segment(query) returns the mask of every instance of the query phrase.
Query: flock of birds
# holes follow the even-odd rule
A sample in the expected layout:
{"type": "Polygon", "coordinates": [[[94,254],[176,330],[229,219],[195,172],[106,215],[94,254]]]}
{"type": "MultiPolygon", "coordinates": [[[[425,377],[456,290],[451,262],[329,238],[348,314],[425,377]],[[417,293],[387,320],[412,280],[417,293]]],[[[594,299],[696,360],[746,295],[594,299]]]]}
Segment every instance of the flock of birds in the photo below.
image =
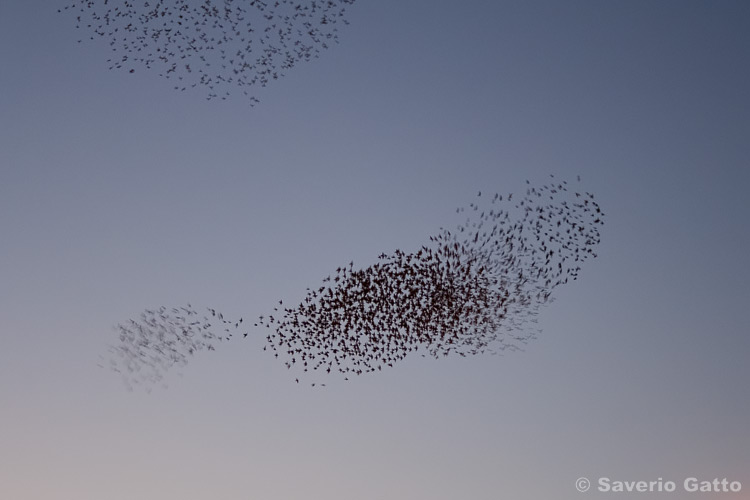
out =
{"type": "Polygon", "coordinates": [[[254,106],[258,101],[251,89],[256,86],[262,87],[279,78],[301,61],[309,61],[320,56],[321,51],[338,41],[338,25],[347,24],[346,9],[354,0],[75,0],[58,11],[71,11],[76,17],[76,27],[87,32],[87,37],[92,40],[100,38],[106,40],[115,55],[108,61],[111,69],[120,69],[133,73],[138,67],[157,70],[161,76],[174,81],[174,89],[183,91],[200,86],[207,90],[207,99],[225,98],[239,88],[254,106]]]}
{"type": "MultiPolygon", "coordinates": [[[[399,250],[381,255],[375,264],[356,270],[353,262],[341,267],[307,292],[300,304],[286,308],[281,300],[271,314],[260,316],[253,326],[264,333],[268,349],[300,378],[314,373],[350,376],[383,370],[416,351],[438,358],[454,354],[464,356],[517,348],[537,334],[528,324],[534,322],[540,306],[550,301],[554,288],[577,278],[583,262],[594,255],[604,214],[591,194],[570,189],[567,181],[553,181],[541,187],[527,186],[525,197],[484,196],[457,212],[469,215],[454,231],[442,229],[418,250],[409,253],[399,250]]],[[[233,89],[241,89],[253,105],[259,101],[250,89],[267,85],[300,62],[312,60],[337,40],[337,30],[353,0],[74,0],[59,11],[70,11],[76,16],[77,28],[87,31],[89,39],[105,38],[115,55],[109,68],[135,72],[138,67],[158,70],[161,76],[175,81],[175,90],[205,87],[208,99],[227,98],[233,89]]],[[[192,355],[228,341],[235,335],[249,336],[242,319],[232,321],[211,307],[201,314],[190,306],[144,310],[139,319],[117,325],[120,343],[112,348],[111,368],[121,372],[128,384],[159,382],[170,368],[186,364],[192,355]]]]}
{"type": "MultiPolygon", "coordinates": [[[[595,256],[604,215],[593,194],[574,189],[566,182],[553,179],[545,185],[533,186],[527,182],[525,196],[478,194],[475,202],[456,211],[468,217],[454,230],[442,229],[417,251],[382,253],[374,264],[357,270],[353,262],[340,267],[308,291],[297,306],[285,307],[281,299],[271,313],[260,317],[251,325],[265,337],[267,349],[294,371],[297,383],[313,375],[337,374],[348,380],[350,376],[384,370],[414,352],[438,358],[452,355],[467,356],[518,348],[539,333],[532,327],[540,307],[553,299],[553,289],[577,278],[583,262],[595,256]]],[[[120,344],[113,347],[112,365],[129,383],[158,382],[172,365],[184,365],[197,351],[214,350],[219,343],[229,341],[235,334],[248,337],[250,324],[225,318],[223,314],[210,307],[203,315],[190,305],[181,308],[146,310],[139,319],[118,325],[120,344]]]]}

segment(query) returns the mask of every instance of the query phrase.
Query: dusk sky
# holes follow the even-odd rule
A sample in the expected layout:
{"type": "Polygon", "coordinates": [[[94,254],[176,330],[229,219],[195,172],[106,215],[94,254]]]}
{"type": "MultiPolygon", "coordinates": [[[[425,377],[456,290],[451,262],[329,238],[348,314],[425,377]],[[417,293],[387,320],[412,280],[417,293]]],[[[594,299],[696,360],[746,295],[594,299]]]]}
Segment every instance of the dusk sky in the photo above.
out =
{"type": "Polygon", "coordinates": [[[591,498],[750,499],[750,338],[748,325],[750,225],[750,3],[743,1],[532,1],[358,0],[350,7],[337,44],[255,93],[261,102],[251,108],[241,94],[210,102],[200,90],[174,91],[173,84],[147,69],[108,71],[109,47],[105,39],[89,40],[57,2],[1,0],[0,13],[0,498],[17,500],[248,499],[569,500],[591,498]],[[118,338],[113,326],[157,306],[215,307],[231,317],[255,318],[283,300],[294,303],[340,265],[367,267],[383,252],[417,250],[432,235],[463,220],[454,212],[481,192],[523,192],[527,181],[544,184],[550,177],[581,181],[607,214],[597,257],[584,263],[578,280],[555,289],[555,301],[539,310],[539,335],[520,352],[438,359],[410,356],[390,369],[345,381],[333,378],[324,389],[295,383],[282,363],[264,350],[262,334],[234,340],[197,356],[150,391],[128,391],[117,374],[102,368],[118,338]],[[598,491],[600,477],[616,481],[674,481],[676,493],[609,493],[598,491]],[[682,482],[689,478],[741,482],[739,493],[686,493],[682,482]],[[577,480],[586,477],[593,483],[588,493],[576,491],[577,480]]]}

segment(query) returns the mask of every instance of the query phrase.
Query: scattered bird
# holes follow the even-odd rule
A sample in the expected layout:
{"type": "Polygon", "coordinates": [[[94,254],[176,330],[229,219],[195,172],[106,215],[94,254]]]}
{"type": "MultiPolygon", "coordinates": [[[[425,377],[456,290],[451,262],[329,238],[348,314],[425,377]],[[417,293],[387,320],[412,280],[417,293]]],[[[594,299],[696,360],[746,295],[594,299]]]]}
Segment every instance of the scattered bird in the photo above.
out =
{"type": "Polygon", "coordinates": [[[264,87],[285,75],[288,70],[300,63],[318,58],[323,50],[338,42],[338,25],[347,23],[346,8],[356,0],[224,0],[220,2],[209,0],[75,0],[57,11],[70,11],[76,15],[76,28],[84,31],[89,40],[103,39],[114,54],[108,61],[110,69],[128,69],[129,73],[135,73],[134,65],[156,71],[161,76],[175,82],[174,89],[182,91],[199,86],[205,90],[207,99],[226,99],[233,91],[241,90],[253,107],[259,101],[252,93],[251,88],[264,87]]]}
{"type": "MultiPolygon", "coordinates": [[[[469,204],[468,217],[453,230],[442,229],[416,251],[381,253],[375,264],[356,270],[353,262],[338,268],[317,287],[309,287],[305,296],[296,306],[277,308],[273,315],[260,315],[255,326],[266,332],[264,350],[269,350],[296,374],[295,381],[315,373],[325,377],[339,373],[344,379],[389,368],[413,353],[439,358],[455,355],[466,356],[518,349],[539,333],[533,326],[540,307],[552,300],[555,288],[578,278],[583,262],[596,256],[604,214],[591,193],[570,190],[567,181],[527,188],[522,198],[497,194],[469,204]]],[[[139,318],[117,326],[120,344],[112,348],[116,359],[112,365],[132,382],[160,380],[166,370],[174,365],[184,365],[196,351],[213,350],[232,335],[226,333],[241,326],[210,307],[204,316],[189,307],[147,310],[139,318]],[[212,332],[220,326],[227,329],[220,336],[212,332]]]]}

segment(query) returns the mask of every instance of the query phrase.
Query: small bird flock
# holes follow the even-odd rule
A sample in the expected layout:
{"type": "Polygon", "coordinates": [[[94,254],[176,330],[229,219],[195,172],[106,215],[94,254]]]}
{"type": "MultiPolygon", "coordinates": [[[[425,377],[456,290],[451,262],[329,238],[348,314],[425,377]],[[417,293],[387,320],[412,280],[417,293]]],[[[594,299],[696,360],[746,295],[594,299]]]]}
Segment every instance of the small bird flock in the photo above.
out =
{"type": "Polygon", "coordinates": [[[356,0],[76,0],[57,11],[69,11],[76,17],[76,27],[86,32],[89,40],[102,39],[108,43],[115,56],[108,60],[111,68],[133,73],[140,68],[158,71],[159,75],[174,82],[174,89],[182,91],[198,87],[205,89],[209,100],[217,98],[226,99],[233,90],[241,90],[253,106],[259,102],[251,89],[258,86],[263,87],[280,78],[301,61],[309,61],[320,56],[321,51],[338,42],[338,25],[347,23],[346,8],[356,0]]]}
{"type": "MultiPolygon", "coordinates": [[[[556,181],[554,177],[544,186],[527,185],[524,196],[479,193],[475,201],[455,211],[467,218],[453,230],[442,229],[417,251],[382,253],[374,264],[358,270],[352,262],[333,271],[316,287],[309,288],[298,306],[285,307],[281,299],[271,314],[261,316],[252,325],[266,340],[265,348],[295,373],[295,382],[337,374],[344,378],[384,370],[413,353],[439,358],[451,355],[465,356],[519,349],[539,332],[532,327],[541,306],[553,300],[554,289],[578,278],[583,262],[595,256],[604,215],[593,194],[571,188],[567,181],[556,181]]],[[[146,310],[139,319],[118,325],[120,344],[112,348],[112,367],[124,375],[127,383],[158,382],[173,365],[184,365],[197,351],[214,350],[219,343],[228,341],[236,334],[248,337],[242,318],[234,322],[212,308],[201,315],[190,305],[181,308],[146,310]]],[[[325,386],[317,378],[311,385],[325,386]]]]}

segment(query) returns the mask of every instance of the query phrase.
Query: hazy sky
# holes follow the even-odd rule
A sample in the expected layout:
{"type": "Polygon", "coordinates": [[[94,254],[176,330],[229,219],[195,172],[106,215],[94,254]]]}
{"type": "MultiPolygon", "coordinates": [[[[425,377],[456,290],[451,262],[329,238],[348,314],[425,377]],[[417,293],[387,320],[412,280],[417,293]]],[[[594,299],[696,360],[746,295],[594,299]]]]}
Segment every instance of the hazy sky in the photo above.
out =
{"type": "Polygon", "coordinates": [[[613,494],[575,491],[577,478],[675,481],[677,493],[619,495],[637,498],[750,498],[750,338],[747,327],[750,158],[750,6],[745,1],[531,1],[357,0],[337,45],[257,94],[262,103],[251,109],[245,100],[207,101],[202,93],[178,92],[153,73],[107,71],[107,42],[79,43],[74,18],[56,13],[57,2],[2,0],[0,12],[0,497],[17,500],[232,499],[550,499],[609,498],[613,494]],[[295,384],[282,364],[262,350],[263,338],[249,338],[201,356],[151,393],[126,391],[117,375],[96,366],[116,337],[112,327],[150,307],[191,303],[250,318],[268,311],[280,298],[294,302],[343,262],[369,266],[381,252],[418,249],[439,227],[457,224],[455,208],[471,201],[477,190],[509,192],[525,190],[525,179],[543,183],[550,174],[573,180],[578,174],[607,214],[598,258],[586,264],[578,281],[556,290],[557,300],[540,311],[542,334],[521,353],[441,359],[409,358],[387,371],[318,389],[295,384]],[[688,494],[680,490],[685,478],[740,480],[741,493],[688,494]]]}

